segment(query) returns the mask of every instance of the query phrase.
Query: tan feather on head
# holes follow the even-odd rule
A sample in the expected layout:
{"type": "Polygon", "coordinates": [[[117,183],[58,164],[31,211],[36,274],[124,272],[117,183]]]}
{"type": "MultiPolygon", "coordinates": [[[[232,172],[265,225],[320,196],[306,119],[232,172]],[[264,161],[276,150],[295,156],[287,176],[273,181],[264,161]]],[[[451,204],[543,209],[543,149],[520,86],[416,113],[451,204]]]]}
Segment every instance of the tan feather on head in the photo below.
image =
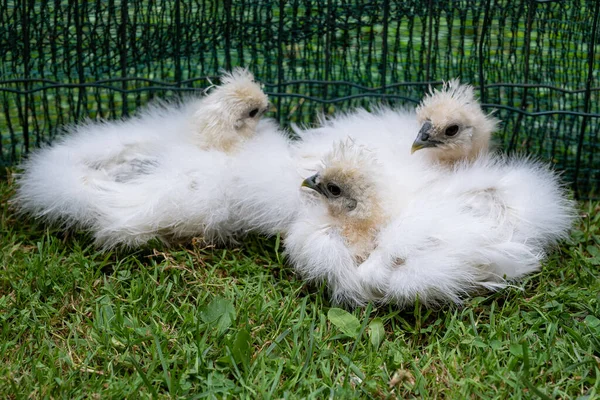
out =
{"type": "Polygon", "coordinates": [[[418,121],[422,126],[412,147],[412,152],[422,149],[427,148],[430,156],[434,161],[449,164],[462,160],[474,160],[480,153],[488,151],[490,139],[499,122],[498,120],[489,114],[484,113],[479,102],[475,98],[473,85],[461,84],[457,78],[444,83],[442,90],[432,90],[426,95],[417,108],[416,112],[418,121]]]}
{"type": "Polygon", "coordinates": [[[379,198],[380,184],[377,178],[379,165],[375,157],[368,149],[354,144],[350,139],[336,144],[331,152],[324,157],[322,166],[315,175],[308,178],[303,182],[302,186],[314,190],[327,207],[331,226],[338,228],[349,246],[359,261],[365,259],[375,246],[375,236],[382,223],[386,219],[383,207],[379,198]]]}
{"type": "Polygon", "coordinates": [[[229,72],[224,73],[221,79],[221,85],[215,87],[203,98],[198,101],[197,108],[193,119],[195,127],[196,137],[195,141],[200,148],[220,150],[226,152],[235,151],[242,142],[255,134],[257,125],[261,117],[268,109],[269,105],[268,98],[258,83],[254,81],[254,75],[245,68],[236,68],[229,72]]]}

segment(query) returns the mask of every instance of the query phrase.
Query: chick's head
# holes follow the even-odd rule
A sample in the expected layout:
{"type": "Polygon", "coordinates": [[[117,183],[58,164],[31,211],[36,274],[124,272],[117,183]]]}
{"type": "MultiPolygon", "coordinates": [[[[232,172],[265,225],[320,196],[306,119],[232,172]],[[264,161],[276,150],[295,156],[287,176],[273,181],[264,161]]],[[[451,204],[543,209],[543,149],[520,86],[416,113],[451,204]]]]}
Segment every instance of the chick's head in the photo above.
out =
{"type": "Polygon", "coordinates": [[[311,190],[327,208],[327,219],[326,224],[338,230],[358,263],[362,262],[366,259],[376,246],[376,237],[386,218],[384,203],[381,198],[384,186],[379,174],[381,167],[370,151],[363,147],[356,146],[351,142],[347,141],[335,145],[333,150],[324,158],[323,164],[316,174],[304,180],[302,186],[311,190]]]}
{"type": "Polygon", "coordinates": [[[239,68],[235,68],[232,72],[224,74],[221,78],[221,85],[216,88],[209,96],[213,96],[219,104],[222,111],[222,115],[228,120],[233,128],[241,135],[245,137],[251,136],[254,132],[261,116],[268,110],[269,106],[268,96],[263,91],[258,83],[254,81],[254,76],[247,69],[239,68]]]}
{"type": "Polygon", "coordinates": [[[425,148],[430,149],[436,159],[442,162],[452,162],[464,159],[472,159],[480,153],[488,150],[490,138],[498,123],[497,119],[483,112],[479,103],[475,98],[473,86],[461,83],[456,79],[445,83],[441,90],[432,90],[421,102],[416,111],[421,128],[412,147],[412,152],[425,148]]]}
{"type": "Polygon", "coordinates": [[[259,120],[269,107],[268,97],[262,90],[260,85],[254,81],[253,75],[246,69],[237,68],[232,71],[224,74],[221,78],[221,85],[216,87],[204,98],[198,104],[193,121],[196,128],[198,145],[205,149],[217,149],[227,152],[237,149],[242,141],[255,135],[259,120]]]}
{"type": "Polygon", "coordinates": [[[316,174],[304,180],[301,186],[314,190],[325,204],[331,217],[341,222],[368,223],[380,220],[381,209],[378,198],[377,171],[377,162],[370,151],[348,141],[336,144],[331,152],[326,155],[321,166],[316,174]]]}

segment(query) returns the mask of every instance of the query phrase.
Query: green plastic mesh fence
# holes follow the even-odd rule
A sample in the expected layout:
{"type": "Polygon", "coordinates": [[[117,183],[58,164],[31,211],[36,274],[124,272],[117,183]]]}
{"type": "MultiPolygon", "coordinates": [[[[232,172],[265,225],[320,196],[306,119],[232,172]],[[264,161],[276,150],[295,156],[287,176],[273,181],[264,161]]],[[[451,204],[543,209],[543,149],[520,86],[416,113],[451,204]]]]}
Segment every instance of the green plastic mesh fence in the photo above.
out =
{"type": "Polygon", "coordinates": [[[501,148],[509,152],[526,152],[553,163],[575,190],[579,198],[599,198],[600,167],[599,130],[600,107],[598,25],[600,0],[537,1],[531,0],[368,0],[292,0],[282,1],[236,0],[44,0],[0,1],[0,162],[11,166],[34,147],[49,142],[60,133],[60,126],[86,118],[115,118],[126,115],[154,97],[204,89],[223,67],[248,66],[267,88],[281,123],[314,121],[316,115],[381,102],[415,106],[429,85],[439,85],[441,80],[457,77],[474,84],[484,105],[505,122],[495,137],[501,148]]]}

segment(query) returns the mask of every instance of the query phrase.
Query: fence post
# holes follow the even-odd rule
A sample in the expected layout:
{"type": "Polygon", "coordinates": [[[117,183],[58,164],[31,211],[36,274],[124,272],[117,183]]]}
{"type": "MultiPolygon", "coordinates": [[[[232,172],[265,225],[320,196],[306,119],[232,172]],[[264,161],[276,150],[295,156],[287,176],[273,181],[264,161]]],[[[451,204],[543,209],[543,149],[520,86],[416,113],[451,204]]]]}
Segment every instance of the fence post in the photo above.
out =
{"type": "Polygon", "coordinates": [[[181,36],[181,9],[180,0],[176,0],[175,5],[175,27],[174,48],[175,76],[175,80],[178,88],[181,86],[182,78],[182,73],[180,56],[181,36]]]}
{"type": "Polygon", "coordinates": [[[388,37],[389,21],[389,17],[390,7],[389,0],[384,0],[383,18],[382,45],[381,73],[381,80],[382,92],[385,93],[385,91],[387,80],[387,67],[388,45],[388,37]]]}
{"type": "Polygon", "coordinates": [[[85,81],[85,75],[83,65],[83,57],[84,53],[83,48],[83,33],[82,20],[83,18],[80,14],[80,2],[75,0],[73,12],[76,32],[76,53],[77,51],[76,60],[79,86],[78,89],[78,98],[76,108],[76,118],[80,117],[82,103],[85,101],[85,95],[86,89],[84,85],[85,81]]]}
{"type": "Polygon", "coordinates": [[[231,29],[232,5],[231,0],[223,0],[224,7],[225,21],[224,31],[225,41],[225,69],[230,71],[232,67],[231,60],[231,29]]]}
{"type": "Polygon", "coordinates": [[[127,86],[127,44],[127,34],[128,12],[128,0],[122,0],[121,7],[121,23],[119,27],[120,40],[121,40],[120,62],[122,83],[121,85],[122,89],[122,116],[128,116],[127,86]]]}
{"type": "Polygon", "coordinates": [[[285,90],[283,84],[285,78],[284,73],[283,59],[284,55],[284,45],[283,40],[284,28],[285,8],[286,0],[280,0],[279,5],[278,37],[277,39],[278,43],[277,78],[277,90],[278,94],[277,99],[277,114],[279,118],[279,122],[283,124],[282,107],[282,92],[285,90]]]}
{"type": "Polygon", "coordinates": [[[484,58],[483,54],[484,42],[488,29],[491,24],[490,7],[493,0],[488,0],[485,2],[484,15],[484,19],[482,28],[479,39],[478,52],[478,71],[479,75],[480,97],[480,103],[485,105],[486,101],[485,85],[484,68],[484,58]]]}
{"type": "Polygon", "coordinates": [[[431,61],[431,57],[433,42],[433,19],[432,0],[428,0],[428,15],[427,19],[428,23],[428,32],[427,36],[428,40],[427,46],[427,55],[426,76],[426,81],[429,82],[432,80],[430,67],[431,61]]]}
{"type": "Polygon", "coordinates": [[[592,30],[590,37],[590,42],[588,46],[588,73],[586,83],[584,106],[584,114],[578,140],[575,169],[574,190],[576,198],[579,198],[581,194],[579,184],[579,172],[581,165],[581,160],[584,138],[589,120],[589,115],[591,103],[591,91],[593,80],[596,38],[600,11],[600,0],[596,0],[595,5],[594,16],[592,30]]]}
{"type": "MultiPolygon", "coordinates": [[[[525,49],[524,84],[527,84],[529,80],[529,75],[530,65],[529,61],[530,57],[531,39],[531,33],[535,16],[537,3],[536,0],[530,0],[527,15],[527,23],[525,35],[525,41],[524,45],[525,49]]],[[[516,122],[513,127],[513,131],[509,143],[508,150],[511,151],[516,147],[516,142],[518,134],[523,118],[524,113],[518,113],[516,122]]],[[[520,109],[525,112],[528,105],[527,103],[528,87],[524,85],[520,109]]]]}
{"type": "Polygon", "coordinates": [[[335,24],[335,19],[334,8],[332,0],[327,0],[327,17],[326,21],[325,42],[325,53],[324,68],[325,66],[324,76],[323,99],[328,101],[328,93],[329,85],[328,83],[330,75],[331,65],[331,48],[333,39],[335,24]]]}
{"type": "MultiPolygon", "coordinates": [[[[22,17],[23,47],[24,80],[25,92],[25,98],[24,107],[22,115],[23,137],[24,150],[26,154],[29,152],[29,119],[30,97],[29,90],[31,89],[30,74],[30,33],[29,28],[31,21],[29,21],[29,9],[33,7],[33,1],[22,1],[22,17]]],[[[16,161],[16,141],[12,141],[12,162],[16,161]]]]}

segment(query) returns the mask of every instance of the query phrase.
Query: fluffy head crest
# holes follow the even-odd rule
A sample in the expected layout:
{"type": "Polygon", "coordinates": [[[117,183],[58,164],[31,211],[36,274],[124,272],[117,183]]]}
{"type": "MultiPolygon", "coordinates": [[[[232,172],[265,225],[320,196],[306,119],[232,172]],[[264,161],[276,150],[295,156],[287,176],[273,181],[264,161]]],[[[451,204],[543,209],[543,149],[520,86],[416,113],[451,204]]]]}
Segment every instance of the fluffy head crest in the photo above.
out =
{"type": "Polygon", "coordinates": [[[241,82],[245,81],[253,84],[255,83],[255,79],[253,73],[246,68],[241,67],[237,67],[230,71],[223,71],[222,75],[220,79],[221,85],[225,85],[237,82],[241,82]]]}
{"type": "Polygon", "coordinates": [[[498,124],[498,120],[483,112],[479,103],[475,98],[473,85],[461,84],[457,78],[444,83],[442,89],[430,90],[417,108],[417,119],[422,126],[412,151],[427,147],[436,149],[434,155],[438,160],[452,162],[464,159],[474,159],[480,152],[488,150],[490,137],[498,124]]]}
{"type": "Polygon", "coordinates": [[[264,93],[260,84],[256,82],[253,74],[246,68],[238,67],[229,72],[223,72],[220,79],[221,83],[219,86],[216,86],[209,96],[218,93],[222,94],[224,100],[250,102],[254,102],[265,107],[268,105],[268,98],[264,93]]]}
{"type": "Polygon", "coordinates": [[[238,121],[239,119],[260,117],[267,109],[269,104],[267,95],[263,91],[261,85],[254,81],[254,77],[252,73],[245,68],[238,67],[229,72],[222,73],[221,81],[221,85],[216,87],[208,95],[206,100],[212,99],[219,103],[222,107],[221,111],[231,113],[231,121],[238,121]]]}
{"type": "Polygon", "coordinates": [[[326,171],[330,174],[334,171],[339,171],[339,173],[350,178],[355,175],[360,175],[368,173],[377,167],[378,163],[376,158],[369,148],[356,144],[352,139],[347,139],[334,144],[332,150],[326,154],[322,161],[322,171],[326,171]]]}
{"type": "Polygon", "coordinates": [[[256,131],[256,127],[261,116],[268,110],[269,104],[267,95],[262,91],[261,85],[255,82],[253,74],[244,68],[236,68],[229,72],[225,72],[221,78],[221,85],[214,87],[207,96],[200,101],[194,114],[194,119],[200,147],[209,149],[210,148],[227,151],[234,149],[243,140],[253,136],[256,131]]]}
{"type": "Polygon", "coordinates": [[[438,89],[429,88],[429,92],[420,104],[419,109],[421,108],[430,106],[434,103],[442,101],[453,101],[461,105],[466,106],[476,102],[474,94],[474,89],[472,85],[468,84],[461,84],[458,78],[443,82],[442,90],[438,89]]]}

